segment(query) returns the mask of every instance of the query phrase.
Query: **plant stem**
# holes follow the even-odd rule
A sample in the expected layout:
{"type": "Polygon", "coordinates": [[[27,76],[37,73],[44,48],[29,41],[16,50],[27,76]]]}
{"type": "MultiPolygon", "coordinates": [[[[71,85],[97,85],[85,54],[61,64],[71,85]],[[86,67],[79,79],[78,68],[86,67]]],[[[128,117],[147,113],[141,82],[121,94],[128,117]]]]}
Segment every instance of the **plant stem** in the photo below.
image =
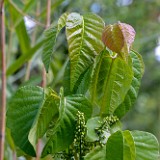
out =
{"type": "MultiPolygon", "coordinates": [[[[50,26],[50,22],[51,16],[50,18],[51,13],[50,15],[51,11],[51,0],[47,0],[47,12],[46,23],[46,27],[44,28],[48,28],[50,26]]],[[[44,88],[46,85],[46,73],[45,68],[43,65],[42,72],[42,79],[41,86],[44,88]]],[[[40,139],[37,144],[36,152],[37,154],[36,160],[39,160],[40,158],[41,143],[42,143],[40,139]]]]}
{"type": "Polygon", "coordinates": [[[4,158],[4,150],[5,134],[5,122],[6,106],[6,65],[5,48],[5,31],[4,14],[4,0],[1,0],[0,3],[0,31],[1,29],[0,44],[1,59],[2,71],[1,75],[2,81],[2,92],[1,99],[0,116],[0,160],[3,160],[4,158]]]}
{"type": "MultiPolygon", "coordinates": [[[[46,24],[46,29],[50,26],[50,22],[51,16],[50,18],[51,8],[51,0],[47,0],[47,11],[46,24]]],[[[44,67],[43,65],[42,74],[42,81],[41,86],[44,87],[46,86],[46,72],[44,67]]]]}

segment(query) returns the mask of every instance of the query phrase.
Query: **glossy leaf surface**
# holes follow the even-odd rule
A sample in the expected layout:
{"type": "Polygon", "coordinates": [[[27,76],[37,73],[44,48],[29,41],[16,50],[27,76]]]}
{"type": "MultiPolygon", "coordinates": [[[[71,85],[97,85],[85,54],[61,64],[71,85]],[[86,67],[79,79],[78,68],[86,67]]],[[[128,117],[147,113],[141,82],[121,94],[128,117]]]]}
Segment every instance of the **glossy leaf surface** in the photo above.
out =
{"type": "Polygon", "coordinates": [[[131,108],[136,100],[136,98],[137,98],[140,85],[142,76],[143,76],[144,70],[144,66],[142,58],[139,54],[133,51],[131,51],[130,54],[130,56],[132,60],[132,66],[133,74],[134,74],[130,88],[127,93],[124,100],[119,106],[116,110],[115,113],[119,118],[123,117],[131,108]]]}
{"type": "Polygon", "coordinates": [[[126,94],[129,89],[133,76],[132,69],[131,71],[130,67],[125,61],[118,57],[112,57],[110,56],[108,51],[103,51],[97,58],[92,77],[91,87],[91,91],[92,101],[95,101],[100,106],[101,110],[101,114],[113,114],[115,110],[123,101],[126,94]]]}
{"type": "Polygon", "coordinates": [[[76,13],[72,13],[68,15],[68,16],[66,24],[66,32],[68,44],[70,61],[70,90],[73,91],[75,85],[81,74],[85,72],[87,69],[93,62],[94,57],[100,53],[104,46],[101,40],[102,32],[104,27],[104,23],[102,19],[96,15],[94,14],[89,14],[82,16],[80,14],[76,13]]]}
{"type": "Polygon", "coordinates": [[[114,52],[119,53],[119,55],[125,59],[127,58],[128,54],[130,51],[130,49],[135,37],[135,31],[132,26],[129,25],[124,23],[118,22],[118,23],[111,25],[107,25],[104,30],[103,32],[102,39],[104,43],[108,48],[114,52]]]}
{"type": "Polygon", "coordinates": [[[140,131],[127,131],[121,132],[123,131],[117,131],[117,132],[111,135],[108,140],[106,146],[106,159],[109,160],[129,160],[127,159],[134,160],[158,160],[159,152],[159,147],[157,139],[151,134],[146,132],[140,131]],[[116,143],[116,148],[115,146],[116,143]]]}

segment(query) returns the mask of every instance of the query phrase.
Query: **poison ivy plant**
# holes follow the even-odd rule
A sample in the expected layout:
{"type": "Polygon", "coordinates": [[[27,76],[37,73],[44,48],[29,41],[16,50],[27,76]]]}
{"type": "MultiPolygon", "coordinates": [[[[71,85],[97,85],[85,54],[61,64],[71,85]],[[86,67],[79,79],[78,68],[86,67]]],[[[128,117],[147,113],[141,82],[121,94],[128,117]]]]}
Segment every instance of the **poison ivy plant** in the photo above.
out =
{"type": "Polygon", "coordinates": [[[144,66],[142,58],[139,53],[135,52],[131,47],[135,36],[135,31],[130,25],[118,22],[117,24],[109,25],[105,27],[103,21],[99,16],[92,14],[81,15],[78,13],[64,13],[60,18],[56,26],[51,25],[44,33],[42,58],[47,72],[48,72],[57,37],[62,28],[65,27],[67,41],[68,43],[69,60],[66,60],[63,70],[63,80],[64,82],[59,94],[50,88],[43,89],[39,87],[26,85],[18,89],[12,98],[7,113],[7,125],[11,132],[12,137],[16,145],[26,154],[30,156],[36,156],[35,150],[38,139],[45,137],[44,147],[40,157],[45,157],[49,154],[53,159],[100,160],[158,160],[159,152],[159,145],[155,136],[147,132],[122,130],[120,120],[132,107],[137,97],[144,70],[144,66]]]}

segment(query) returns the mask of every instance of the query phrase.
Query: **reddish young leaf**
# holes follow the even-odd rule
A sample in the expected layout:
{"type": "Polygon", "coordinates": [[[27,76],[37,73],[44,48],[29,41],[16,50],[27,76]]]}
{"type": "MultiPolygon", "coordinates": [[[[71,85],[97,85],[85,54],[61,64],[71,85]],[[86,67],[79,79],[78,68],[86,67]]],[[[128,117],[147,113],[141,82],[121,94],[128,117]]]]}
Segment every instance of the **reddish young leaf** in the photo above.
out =
{"type": "Polygon", "coordinates": [[[105,45],[111,50],[119,54],[124,58],[130,51],[131,46],[134,40],[136,32],[135,31],[133,27],[128,24],[119,22],[118,23],[111,25],[107,25],[104,30],[102,36],[102,40],[105,45]]]}

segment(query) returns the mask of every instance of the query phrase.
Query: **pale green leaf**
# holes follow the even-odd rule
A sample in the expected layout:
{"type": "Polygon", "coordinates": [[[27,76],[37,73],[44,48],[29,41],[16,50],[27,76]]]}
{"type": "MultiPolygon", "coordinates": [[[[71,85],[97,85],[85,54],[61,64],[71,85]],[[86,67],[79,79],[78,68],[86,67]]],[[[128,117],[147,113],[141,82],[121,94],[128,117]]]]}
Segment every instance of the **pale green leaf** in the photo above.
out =
{"type": "Polygon", "coordinates": [[[28,137],[31,144],[32,144],[35,148],[39,138],[42,138],[45,133],[46,132],[50,122],[53,118],[58,112],[58,110],[60,98],[53,90],[49,88],[46,92],[45,95],[43,104],[39,110],[33,125],[29,133],[29,137],[28,137]]]}
{"type": "Polygon", "coordinates": [[[102,147],[98,146],[96,147],[88,153],[86,155],[84,158],[84,160],[106,160],[106,147],[104,146],[102,147]]]}
{"type": "Polygon", "coordinates": [[[132,107],[138,95],[138,93],[141,81],[142,76],[144,72],[144,66],[142,58],[137,52],[131,51],[130,54],[130,56],[132,60],[132,68],[134,76],[131,84],[130,88],[127,93],[124,100],[119,106],[116,110],[114,114],[118,116],[120,118],[124,116],[132,107]]]}
{"type": "Polygon", "coordinates": [[[119,57],[111,57],[108,52],[104,50],[101,54],[97,57],[93,73],[91,83],[91,93],[92,101],[94,101],[100,106],[101,110],[101,114],[113,114],[115,110],[124,100],[126,94],[129,89],[130,85],[132,81],[133,75],[132,71],[127,63],[119,57]]]}
{"type": "Polygon", "coordinates": [[[131,160],[135,160],[136,159],[135,152],[136,152],[135,147],[134,141],[130,131],[127,130],[123,132],[124,140],[124,160],[128,160],[128,158],[131,160]],[[127,149],[128,147],[128,151],[127,149]]]}
{"type": "Polygon", "coordinates": [[[58,21],[57,34],[60,32],[63,27],[65,27],[66,23],[66,18],[67,20],[68,13],[63,13],[60,17],[58,21]]]}
{"type": "Polygon", "coordinates": [[[136,156],[136,160],[157,160],[160,158],[158,158],[160,154],[159,153],[159,145],[158,141],[155,136],[150,133],[145,132],[141,131],[131,131],[131,134],[133,138],[135,146],[136,154],[135,152],[136,156]]]}
{"type": "Polygon", "coordinates": [[[68,15],[68,16],[66,24],[66,32],[68,44],[70,61],[71,61],[70,68],[70,90],[73,91],[75,85],[81,74],[85,72],[88,67],[92,64],[95,57],[97,55],[101,52],[104,47],[104,46],[101,40],[102,32],[102,31],[104,27],[104,23],[102,19],[96,15],[94,14],[89,14],[82,16],[80,14],[76,13],[72,13],[68,15]]]}
{"type": "Polygon", "coordinates": [[[106,147],[106,152],[107,160],[158,160],[159,152],[159,145],[157,140],[154,135],[151,134],[146,132],[140,131],[127,131],[121,132],[123,131],[118,131],[110,136],[107,142],[106,147]],[[116,143],[116,148],[115,146],[116,143]]]}
{"type": "Polygon", "coordinates": [[[77,119],[76,115],[78,111],[83,112],[86,119],[86,120],[91,117],[92,107],[89,101],[82,95],[78,95],[68,96],[63,98],[63,94],[61,97],[60,105],[59,118],[53,130],[53,134],[50,138],[43,150],[42,154],[42,158],[43,157],[49,154],[53,154],[57,152],[65,150],[72,142],[74,138],[74,133],[76,125],[76,119],[77,119]]]}
{"type": "Polygon", "coordinates": [[[30,130],[32,126],[39,109],[42,104],[43,98],[44,97],[43,93],[43,89],[39,87],[27,86],[20,88],[15,94],[11,100],[9,104],[9,107],[7,113],[7,124],[8,128],[10,128],[13,139],[15,144],[26,153],[32,156],[36,156],[36,154],[33,147],[29,141],[28,139],[28,135],[30,130]]]}
{"type": "Polygon", "coordinates": [[[87,138],[86,136],[87,141],[92,142],[100,140],[99,139],[98,135],[96,134],[95,129],[100,127],[101,125],[100,121],[101,123],[103,119],[99,117],[92,117],[92,118],[88,120],[86,125],[87,127],[87,131],[88,129],[87,134],[87,138]]]}

